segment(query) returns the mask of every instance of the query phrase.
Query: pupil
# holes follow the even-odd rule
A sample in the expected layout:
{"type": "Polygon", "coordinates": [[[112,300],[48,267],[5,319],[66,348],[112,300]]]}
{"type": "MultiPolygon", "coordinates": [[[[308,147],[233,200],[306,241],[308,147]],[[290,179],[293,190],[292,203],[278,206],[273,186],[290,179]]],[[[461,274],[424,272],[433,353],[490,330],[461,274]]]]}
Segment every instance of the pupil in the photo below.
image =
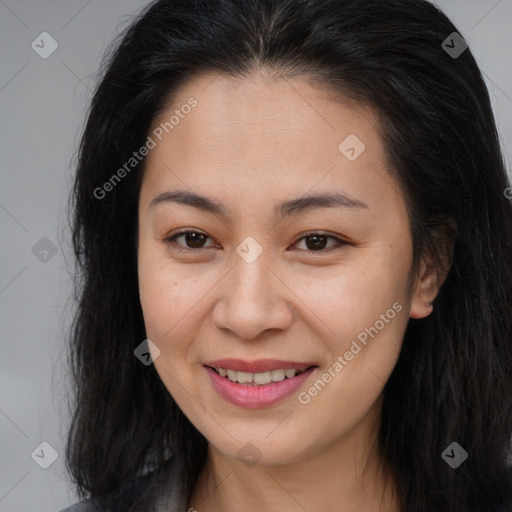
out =
{"type": "Polygon", "coordinates": [[[325,248],[325,244],[327,237],[323,235],[313,235],[306,237],[306,244],[309,250],[310,249],[321,249],[325,248]],[[311,240],[313,240],[313,244],[307,243],[311,240]],[[320,244],[320,247],[317,245],[320,244]]]}
{"type": "Polygon", "coordinates": [[[205,235],[198,233],[187,233],[186,235],[186,239],[187,245],[189,245],[194,248],[201,247],[202,247],[201,241],[202,242],[204,242],[204,237],[205,235]],[[198,244],[196,245],[193,244],[198,244]]]}

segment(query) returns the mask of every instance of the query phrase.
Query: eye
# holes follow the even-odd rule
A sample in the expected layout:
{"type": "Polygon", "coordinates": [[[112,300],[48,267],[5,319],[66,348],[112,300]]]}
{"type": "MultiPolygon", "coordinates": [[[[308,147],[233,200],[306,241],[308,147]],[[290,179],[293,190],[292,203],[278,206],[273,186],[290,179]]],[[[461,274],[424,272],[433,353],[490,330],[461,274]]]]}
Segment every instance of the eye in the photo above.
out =
{"type": "MultiPolygon", "coordinates": [[[[171,245],[179,251],[193,252],[199,249],[214,247],[205,245],[206,240],[210,238],[207,234],[192,230],[187,230],[175,234],[163,240],[166,245],[171,245]],[[183,237],[185,245],[176,241],[183,237]]],[[[305,249],[299,249],[311,252],[321,252],[336,245],[341,246],[346,245],[349,243],[329,234],[321,232],[313,232],[307,234],[298,240],[294,245],[296,245],[300,242],[304,241],[305,245],[305,249]],[[327,242],[329,239],[335,242],[332,246],[326,247],[327,242]]]]}
{"type": "Polygon", "coordinates": [[[204,243],[209,237],[203,233],[197,231],[189,230],[177,233],[163,240],[166,245],[178,245],[177,250],[192,251],[196,249],[200,249],[204,248],[204,243]],[[181,244],[174,242],[183,237],[187,245],[185,247],[181,244]]]}
{"type": "MultiPolygon", "coordinates": [[[[299,239],[296,243],[303,241],[305,242],[306,250],[313,252],[320,252],[326,250],[326,244],[329,239],[335,241],[334,245],[342,246],[348,243],[332,235],[328,235],[327,233],[319,232],[312,232],[314,233],[309,233],[299,239]]],[[[333,247],[331,245],[329,248],[333,247]]]]}

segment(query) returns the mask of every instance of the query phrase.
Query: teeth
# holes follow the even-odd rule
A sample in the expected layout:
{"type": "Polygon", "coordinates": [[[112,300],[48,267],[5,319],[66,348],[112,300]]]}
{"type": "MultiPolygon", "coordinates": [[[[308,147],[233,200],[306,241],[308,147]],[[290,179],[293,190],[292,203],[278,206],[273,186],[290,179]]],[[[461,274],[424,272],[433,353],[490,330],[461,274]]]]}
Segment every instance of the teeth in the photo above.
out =
{"type": "Polygon", "coordinates": [[[277,369],[279,370],[273,370],[271,373],[272,381],[277,382],[284,380],[286,375],[285,370],[277,369]]]}
{"type": "Polygon", "coordinates": [[[243,384],[264,385],[274,382],[278,382],[282,381],[286,378],[292,378],[306,370],[286,369],[280,369],[264,372],[255,373],[236,371],[229,369],[219,368],[215,368],[215,370],[221,377],[227,377],[230,381],[243,384]]]}
{"type": "Polygon", "coordinates": [[[269,383],[272,382],[272,378],[270,370],[266,372],[258,373],[254,373],[253,375],[253,379],[254,383],[260,385],[264,385],[269,383]]]}
{"type": "Polygon", "coordinates": [[[237,373],[237,378],[238,382],[243,383],[249,383],[253,382],[253,375],[252,373],[244,372],[239,372],[241,371],[235,373],[237,373]]]}

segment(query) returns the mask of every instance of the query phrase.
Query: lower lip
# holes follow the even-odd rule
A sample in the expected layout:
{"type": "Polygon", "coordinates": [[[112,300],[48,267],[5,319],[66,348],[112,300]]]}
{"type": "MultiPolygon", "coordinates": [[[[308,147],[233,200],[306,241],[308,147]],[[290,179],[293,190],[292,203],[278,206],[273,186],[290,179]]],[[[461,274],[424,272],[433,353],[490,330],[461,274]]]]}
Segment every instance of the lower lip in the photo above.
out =
{"type": "Polygon", "coordinates": [[[312,367],[295,377],[291,378],[287,378],[279,382],[272,382],[266,385],[260,385],[258,386],[241,384],[230,381],[228,378],[220,376],[216,371],[209,367],[205,368],[217,392],[227,401],[237,406],[253,409],[268,407],[277,403],[284,399],[298,389],[301,385],[314,371],[317,367],[312,367]]]}

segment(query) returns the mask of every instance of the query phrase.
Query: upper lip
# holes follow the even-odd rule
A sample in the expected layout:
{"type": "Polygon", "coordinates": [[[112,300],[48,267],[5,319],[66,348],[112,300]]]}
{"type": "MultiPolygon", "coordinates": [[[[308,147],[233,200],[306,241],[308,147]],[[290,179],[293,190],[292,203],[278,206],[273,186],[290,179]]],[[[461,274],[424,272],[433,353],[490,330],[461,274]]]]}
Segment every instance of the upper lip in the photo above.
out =
{"type": "Polygon", "coordinates": [[[315,362],[306,362],[288,361],[273,359],[263,359],[252,361],[245,361],[240,359],[226,358],[205,363],[205,366],[216,368],[230,369],[236,371],[252,373],[260,373],[280,369],[291,369],[304,370],[312,366],[316,366],[315,362]]]}

